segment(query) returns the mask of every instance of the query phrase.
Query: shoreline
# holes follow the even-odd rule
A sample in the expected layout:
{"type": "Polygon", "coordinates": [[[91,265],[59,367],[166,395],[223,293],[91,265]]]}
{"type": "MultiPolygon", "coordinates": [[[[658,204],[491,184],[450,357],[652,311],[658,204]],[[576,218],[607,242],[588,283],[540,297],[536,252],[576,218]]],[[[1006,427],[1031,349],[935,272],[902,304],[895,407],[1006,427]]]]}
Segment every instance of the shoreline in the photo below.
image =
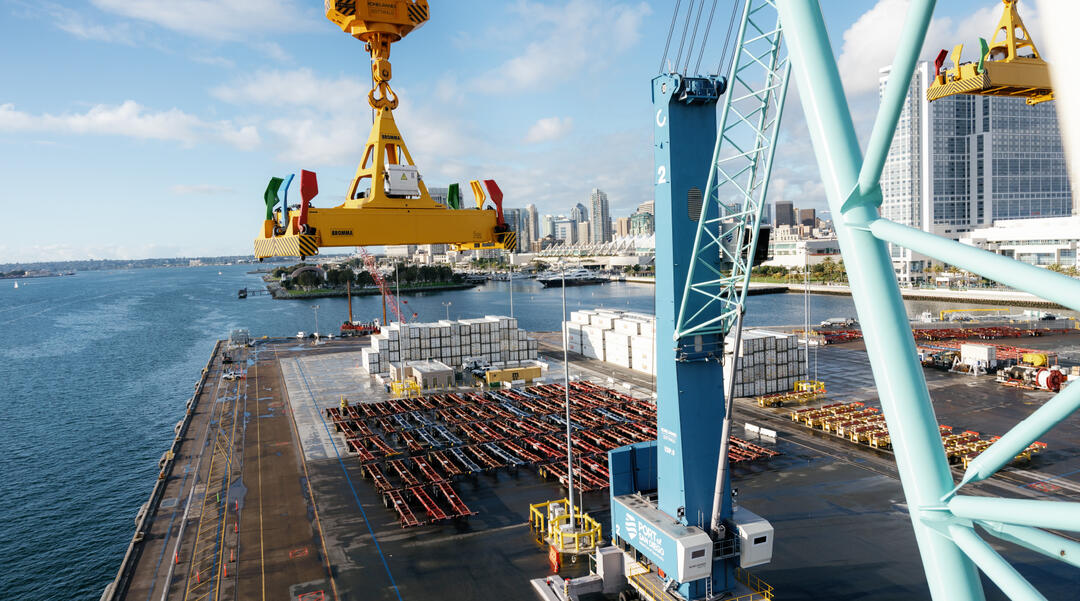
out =
{"type": "MultiPolygon", "coordinates": [[[[903,300],[946,301],[965,303],[1069,310],[1069,308],[1046,300],[1029,293],[1012,290],[942,289],[900,288],[903,300]]],[[[802,293],[805,288],[803,284],[793,284],[750,281],[749,295],[780,293],[802,293]]],[[[850,288],[846,285],[809,284],[809,293],[843,296],[851,296],[850,288]]],[[[624,278],[627,283],[640,283],[655,284],[654,278],[624,278]]]]}
{"type": "MultiPolygon", "coordinates": [[[[275,300],[297,300],[318,298],[346,297],[348,292],[344,289],[339,290],[333,289],[324,289],[309,291],[300,291],[294,294],[277,285],[268,285],[267,289],[275,300]]],[[[470,289],[478,286],[477,284],[465,283],[458,284],[443,284],[420,287],[401,287],[400,292],[401,296],[423,292],[435,292],[470,289]]],[[[375,296],[382,293],[378,288],[354,288],[351,292],[353,296],[375,296]]]]}

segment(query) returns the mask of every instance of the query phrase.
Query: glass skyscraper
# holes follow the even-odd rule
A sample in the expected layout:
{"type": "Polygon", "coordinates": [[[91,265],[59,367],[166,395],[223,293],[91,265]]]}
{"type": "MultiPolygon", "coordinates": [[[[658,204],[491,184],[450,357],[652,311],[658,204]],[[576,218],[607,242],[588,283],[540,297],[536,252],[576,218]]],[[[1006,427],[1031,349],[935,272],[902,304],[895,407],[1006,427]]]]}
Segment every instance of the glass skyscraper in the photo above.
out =
{"type": "MultiPolygon", "coordinates": [[[[1066,216],[1072,214],[1072,198],[1053,101],[1029,106],[1020,98],[954,95],[929,103],[924,94],[933,77],[931,64],[922,61],[915,70],[881,178],[883,200],[880,212],[884,218],[954,239],[978,227],[989,226],[994,220],[1066,216]]],[[[927,258],[897,247],[890,247],[896,273],[902,282],[922,281],[927,258]]],[[[879,93],[883,93],[891,70],[884,67],[879,80],[879,93]]]]}

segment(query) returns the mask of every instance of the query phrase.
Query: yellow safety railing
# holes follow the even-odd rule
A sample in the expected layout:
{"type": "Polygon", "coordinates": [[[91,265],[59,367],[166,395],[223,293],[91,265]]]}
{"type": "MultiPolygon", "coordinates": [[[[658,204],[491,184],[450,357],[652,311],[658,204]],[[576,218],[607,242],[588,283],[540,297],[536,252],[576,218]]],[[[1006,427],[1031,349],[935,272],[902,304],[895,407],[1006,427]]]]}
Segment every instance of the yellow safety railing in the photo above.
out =
{"type": "Polygon", "coordinates": [[[408,397],[419,396],[421,391],[420,387],[415,380],[407,380],[403,381],[393,381],[391,384],[391,389],[394,395],[399,397],[404,396],[408,397]]]}
{"type": "Polygon", "coordinates": [[[650,569],[638,562],[634,562],[628,579],[641,594],[648,599],[658,601],[662,601],[670,598],[663,589],[663,581],[659,579],[654,580],[643,576],[649,574],[650,569]]]}
{"type": "Polygon", "coordinates": [[[772,601],[774,597],[774,592],[773,587],[753,574],[745,570],[740,567],[736,566],[735,579],[750,588],[753,592],[733,598],[729,601],[772,601]]]}
{"type": "Polygon", "coordinates": [[[545,538],[550,544],[562,552],[580,553],[594,550],[602,538],[601,524],[587,514],[575,512],[575,523],[577,527],[567,531],[562,526],[570,523],[572,518],[568,511],[569,505],[567,498],[544,502],[530,505],[530,528],[545,538]],[[552,506],[562,508],[562,514],[550,518],[552,506]]]}
{"type": "Polygon", "coordinates": [[[795,381],[794,388],[794,392],[808,392],[816,394],[826,394],[826,387],[824,381],[808,380],[795,381]]]}
{"type": "MultiPolygon", "coordinates": [[[[663,601],[671,598],[663,589],[663,579],[659,578],[654,579],[646,577],[652,570],[640,562],[635,561],[630,565],[627,577],[633,586],[646,598],[658,601],[663,601]]],[[[752,592],[733,597],[728,597],[725,601],[774,601],[774,591],[773,587],[754,575],[740,567],[736,566],[736,580],[748,587],[752,592]]]]}

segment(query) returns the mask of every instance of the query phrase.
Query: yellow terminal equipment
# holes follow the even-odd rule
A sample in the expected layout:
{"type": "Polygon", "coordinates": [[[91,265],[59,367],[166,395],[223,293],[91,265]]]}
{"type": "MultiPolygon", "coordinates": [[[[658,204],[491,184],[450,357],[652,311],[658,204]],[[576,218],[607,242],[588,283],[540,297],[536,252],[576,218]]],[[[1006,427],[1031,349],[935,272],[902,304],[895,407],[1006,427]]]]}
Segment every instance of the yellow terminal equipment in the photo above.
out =
{"type": "Polygon", "coordinates": [[[319,247],[333,247],[402,244],[452,244],[458,249],[516,249],[516,236],[504,221],[501,191],[493,180],[471,181],[477,209],[459,209],[458,186],[452,184],[448,207],[433,201],[391,113],[398,106],[398,98],[389,85],[392,74],[389,58],[391,45],[429,20],[428,0],[325,0],[326,17],[352,36],[364,42],[371,57],[373,86],[367,101],[377,113],[359,166],[342,203],[329,209],[309,206],[318,190],[314,172],[301,171],[301,205],[288,207],[287,196],[291,176],[284,184],[285,197],[280,208],[275,208],[283,179],[273,178],[264,195],[266,214],[262,230],[254,243],[256,258],[317,255],[319,247]]]}
{"type": "Polygon", "coordinates": [[[952,52],[953,68],[941,71],[948,51],[942,49],[935,61],[935,79],[926,91],[927,100],[932,101],[949,96],[963,94],[1024,97],[1029,105],[1054,99],[1048,65],[1043,61],[1017,11],[1017,0],[1002,0],[1005,8],[989,45],[984,38],[980,38],[980,57],[977,62],[961,62],[962,44],[956,45],[952,52]],[[1021,55],[1026,50],[1030,52],[1021,55]]]}

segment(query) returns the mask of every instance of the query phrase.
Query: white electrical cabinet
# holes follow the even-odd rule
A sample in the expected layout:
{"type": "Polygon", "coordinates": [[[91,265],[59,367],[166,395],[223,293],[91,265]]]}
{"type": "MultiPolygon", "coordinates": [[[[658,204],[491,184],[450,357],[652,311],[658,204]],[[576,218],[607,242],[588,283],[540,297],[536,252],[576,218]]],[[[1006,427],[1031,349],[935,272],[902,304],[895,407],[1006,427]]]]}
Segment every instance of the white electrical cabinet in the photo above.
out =
{"type": "Polygon", "coordinates": [[[733,511],[732,520],[736,527],[740,540],[740,567],[748,568],[769,563],[772,557],[773,550],[774,528],[767,520],[742,507],[738,507],[733,511]]]}
{"type": "Polygon", "coordinates": [[[387,182],[386,191],[389,195],[402,196],[415,196],[419,195],[419,175],[416,166],[408,165],[391,165],[385,165],[387,182]]]}

